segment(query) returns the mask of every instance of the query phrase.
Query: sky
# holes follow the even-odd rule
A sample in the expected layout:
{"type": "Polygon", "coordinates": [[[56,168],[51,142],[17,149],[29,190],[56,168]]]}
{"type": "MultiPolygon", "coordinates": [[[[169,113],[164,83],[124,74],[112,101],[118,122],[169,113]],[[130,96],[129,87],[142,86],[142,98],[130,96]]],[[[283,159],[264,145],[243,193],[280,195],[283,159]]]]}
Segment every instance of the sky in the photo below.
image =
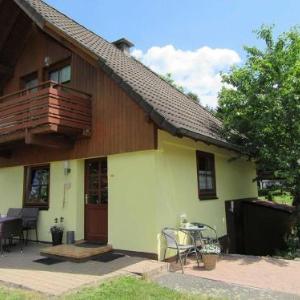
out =
{"type": "Polygon", "coordinates": [[[131,54],[160,74],[171,73],[176,82],[184,87],[187,92],[192,91],[198,95],[202,104],[217,107],[217,95],[222,86],[220,72],[227,72],[232,65],[241,64],[245,61],[244,45],[255,45],[260,47],[263,45],[257,40],[253,30],[258,29],[262,24],[275,25],[274,31],[276,35],[287,30],[293,26],[300,25],[299,13],[300,9],[300,0],[294,0],[140,0],[46,0],[46,2],[74,19],[83,25],[109,41],[113,41],[125,37],[135,44],[131,54]]]}

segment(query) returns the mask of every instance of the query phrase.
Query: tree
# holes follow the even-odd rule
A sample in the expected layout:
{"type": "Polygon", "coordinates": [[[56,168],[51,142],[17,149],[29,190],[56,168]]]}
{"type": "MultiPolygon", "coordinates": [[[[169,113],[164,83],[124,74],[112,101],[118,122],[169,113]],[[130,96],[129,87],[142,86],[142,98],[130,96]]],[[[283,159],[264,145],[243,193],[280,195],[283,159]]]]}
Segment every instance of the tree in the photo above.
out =
{"type": "Polygon", "coordinates": [[[187,96],[195,102],[198,103],[200,102],[199,99],[198,95],[192,92],[189,92],[185,94],[187,95],[187,96]]]}
{"type": "Polygon", "coordinates": [[[167,73],[166,75],[160,75],[160,77],[171,85],[178,90],[183,93],[184,93],[184,87],[180,85],[177,84],[173,78],[171,73],[167,73]]]}
{"type": "Polygon", "coordinates": [[[192,100],[197,103],[201,102],[198,96],[198,95],[192,92],[185,92],[185,88],[182,86],[177,84],[173,78],[171,73],[167,73],[166,75],[160,75],[160,77],[171,85],[179,91],[185,94],[192,100]]]}
{"type": "Polygon", "coordinates": [[[225,85],[219,94],[219,106],[217,114],[224,122],[225,133],[231,141],[241,146],[243,150],[256,159],[261,169],[272,171],[275,175],[285,178],[293,195],[295,205],[300,205],[300,33],[298,28],[294,28],[287,32],[280,35],[275,40],[272,27],[263,26],[257,33],[257,37],[265,43],[262,49],[255,47],[244,47],[247,55],[245,65],[238,67],[234,66],[228,74],[222,74],[222,78],[225,85]]]}

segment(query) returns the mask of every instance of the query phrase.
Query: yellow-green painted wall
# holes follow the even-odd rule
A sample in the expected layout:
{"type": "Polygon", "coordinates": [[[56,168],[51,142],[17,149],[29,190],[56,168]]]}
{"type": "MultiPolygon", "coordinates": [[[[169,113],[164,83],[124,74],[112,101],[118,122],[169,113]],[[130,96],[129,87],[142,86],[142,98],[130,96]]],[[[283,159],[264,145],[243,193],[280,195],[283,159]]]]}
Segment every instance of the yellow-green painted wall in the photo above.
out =
{"type": "Polygon", "coordinates": [[[128,250],[160,253],[164,246],[160,236],[161,229],[167,226],[174,227],[179,226],[179,218],[180,214],[186,214],[189,221],[196,221],[209,224],[217,229],[219,236],[226,235],[225,200],[253,197],[257,197],[257,190],[256,183],[252,181],[256,177],[255,164],[244,159],[237,159],[229,163],[229,159],[237,155],[233,152],[187,139],[176,138],[159,130],[158,141],[158,150],[145,151],[127,154],[113,155],[108,157],[109,175],[109,241],[114,247],[128,250]],[[216,175],[216,181],[218,200],[199,200],[197,187],[196,158],[195,149],[215,153],[216,175]]]}
{"type": "Polygon", "coordinates": [[[108,235],[109,241],[115,249],[119,249],[146,252],[154,252],[155,243],[153,240],[157,233],[155,213],[156,215],[156,204],[157,192],[155,188],[156,179],[155,158],[155,151],[144,151],[138,152],[108,156],[109,201],[108,212],[108,235]]]}
{"type": "MultiPolygon", "coordinates": [[[[108,186],[109,194],[108,217],[108,236],[109,242],[116,249],[156,253],[160,255],[164,247],[164,243],[160,236],[161,231],[165,226],[175,227],[179,225],[179,218],[181,214],[186,214],[189,221],[197,221],[209,224],[217,229],[219,236],[226,235],[225,200],[253,197],[257,196],[256,183],[251,180],[256,177],[255,164],[244,159],[237,159],[229,163],[229,159],[237,155],[233,152],[184,138],[180,139],[173,137],[165,132],[159,131],[158,138],[158,150],[153,150],[120,154],[108,156],[108,186]],[[196,157],[195,153],[196,149],[213,153],[215,157],[217,194],[219,199],[199,201],[197,189],[196,157]]],[[[84,160],[71,160],[70,164],[71,172],[68,176],[64,174],[64,161],[50,162],[50,210],[40,212],[39,225],[39,236],[41,241],[51,241],[49,230],[55,217],[65,217],[65,230],[75,230],[77,240],[84,238],[84,160]]],[[[0,213],[5,215],[9,207],[22,207],[24,166],[0,169],[0,213]]]]}
{"type": "MultiPolygon", "coordinates": [[[[49,210],[40,211],[38,224],[39,240],[44,241],[51,241],[51,236],[49,230],[54,223],[54,218],[64,217],[64,224],[65,230],[75,230],[76,234],[76,239],[82,239],[84,234],[84,197],[83,193],[84,171],[84,160],[72,160],[70,163],[71,172],[68,176],[64,174],[64,161],[50,163],[50,201],[49,210]]],[[[3,168],[0,169],[0,214],[5,215],[9,207],[22,208],[24,173],[24,166],[19,167],[3,168]]],[[[35,240],[35,234],[30,237],[35,240]]]]}

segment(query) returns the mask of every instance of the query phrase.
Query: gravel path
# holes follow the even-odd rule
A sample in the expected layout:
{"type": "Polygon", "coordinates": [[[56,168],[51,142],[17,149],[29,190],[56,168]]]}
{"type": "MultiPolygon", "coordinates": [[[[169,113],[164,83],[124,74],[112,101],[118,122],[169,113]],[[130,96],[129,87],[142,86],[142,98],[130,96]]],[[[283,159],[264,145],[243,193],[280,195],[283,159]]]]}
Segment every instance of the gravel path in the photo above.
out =
{"type": "Polygon", "coordinates": [[[199,294],[203,295],[212,296],[223,299],[256,300],[266,300],[270,299],[277,300],[300,300],[300,296],[286,293],[278,292],[270,290],[254,288],[233,284],[226,283],[221,281],[217,281],[194,276],[190,275],[175,273],[168,273],[158,277],[154,279],[157,283],[163,286],[180,291],[186,292],[194,294],[199,294]]]}

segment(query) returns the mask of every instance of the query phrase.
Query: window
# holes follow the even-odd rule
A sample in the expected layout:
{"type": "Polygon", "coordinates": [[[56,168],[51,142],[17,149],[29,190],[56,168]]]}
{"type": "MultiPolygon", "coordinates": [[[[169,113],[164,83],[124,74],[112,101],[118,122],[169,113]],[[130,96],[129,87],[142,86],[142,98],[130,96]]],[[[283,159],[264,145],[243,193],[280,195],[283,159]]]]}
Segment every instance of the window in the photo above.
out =
{"type": "Polygon", "coordinates": [[[50,173],[50,169],[49,165],[45,165],[41,166],[35,166],[25,167],[25,178],[24,201],[24,207],[38,207],[43,209],[48,209],[49,205],[49,187],[50,173]]]}
{"type": "Polygon", "coordinates": [[[197,159],[197,163],[198,185],[198,191],[200,200],[211,199],[215,199],[217,198],[216,194],[215,171],[215,163],[214,156],[213,154],[199,151],[196,152],[197,159]]]}
{"type": "Polygon", "coordinates": [[[38,79],[37,72],[35,72],[21,78],[21,89],[29,89],[28,93],[29,92],[35,92],[37,91],[38,79]]]}
{"type": "Polygon", "coordinates": [[[62,67],[49,71],[49,80],[56,82],[60,84],[64,84],[70,82],[71,80],[71,66],[69,65],[67,65],[62,67]]]}

